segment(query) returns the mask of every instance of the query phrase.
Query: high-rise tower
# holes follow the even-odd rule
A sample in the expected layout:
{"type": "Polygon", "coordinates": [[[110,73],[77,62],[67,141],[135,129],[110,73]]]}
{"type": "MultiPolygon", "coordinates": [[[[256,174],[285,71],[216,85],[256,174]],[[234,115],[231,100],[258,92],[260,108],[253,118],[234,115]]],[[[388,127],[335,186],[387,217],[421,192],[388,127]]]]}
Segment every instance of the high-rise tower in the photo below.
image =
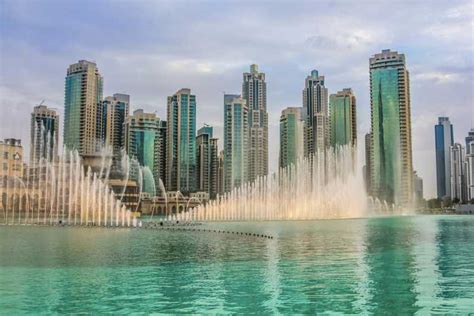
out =
{"type": "MultiPolygon", "coordinates": [[[[162,172],[162,166],[165,162],[159,152],[160,146],[164,141],[160,136],[162,135],[160,131],[162,120],[153,113],[145,113],[143,110],[139,109],[133,112],[133,115],[127,118],[124,125],[125,149],[130,157],[137,160],[140,166],[148,167],[154,178],[150,178],[150,173],[143,173],[143,191],[153,195],[157,194],[158,188],[158,180],[163,177],[162,172]]],[[[133,176],[138,180],[137,170],[131,170],[133,176]]],[[[137,168],[132,165],[131,168],[137,168]]]]}
{"type": "Polygon", "coordinates": [[[130,95],[125,94],[113,94],[115,95],[106,97],[103,103],[102,110],[103,108],[104,124],[103,122],[105,143],[112,148],[114,157],[116,160],[119,156],[121,151],[125,144],[124,124],[129,114],[130,95]]]}
{"type": "Polygon", "coordinates": [[[436,164],[437,188],[437,196],[441,199],[447,196],[451,196],[451,172],[450,151],[450,147],[454,145],[453,127],[448,117],[439,117],[437,126],[435,124],[435,142],[436,164]]]}
{"type": "Polygon", "coordinates": [[[466,146],[466,154],[474,154],[474,153],[468,145],[470,143],[473,141],[474,141],[474,128],[470,128],[472,129],[468,132],[468,136],[465,138],[466,146]]]}
{"type": "Polygon", "coordinates": [[[245,99],[248,110],[249,139],[248,142],[248,181],[253,181],[259,176],[263,176],[268,174],[268,117],[266,99],[266,89],[265,74],[260,72],[257,65],[254,64],[250,66],[250,73],[243,73],[242,98],[245,99]]]}
{"type": "Polygon", "coordinates": [[[371,151],[372,164],[371,169],[371,185],[372,195],[388,202],[403,205],[409,205],[413,200],[413,178],[410,99],[409,74],[406,67],[404,54],[388,50],[384,50],[370,58],[370,81],[371,103],[371,132],[372,136],[371,151]]]}
{"type": "Polygon", "coordinates": [[[44,105],[35,106],[31,114],[30,141],[31,141],[30,148],[30,162],[39,161],[42,159],[53,160],[58,155],[59,135],[59,114],[53,109],[51,109],[44,105]]]}
{"type": "Polygon", "coordinates": [[[207,192],[210,198],[212,199],[216,197],[218,188],[218,148],[217,143],[218,139],[213,137],[213,127],[206,125],[198,130],[198,135],[196,139],[197,153],[197,190],[203,192],[207,192]]]}
{"type": "Polygon", "coordinates": [[[450,187],[451,191],[450,195],[453,200],[457,199],[461,202],[467,202],[468,192],[467,193],[468,186],[466,182],[466,173],[468,165],[466,161],[465,149],[460,143],[456,143],[450,147],[450,159],[451,177],[450,179],[451,183],[450,187]]]}
{"type": "Polygon", "coordinates": [[[329,143],[328,101],[328,91],[325,85],[325,80],[324,76],[320,76],[317,70],[312,70],[310,75],[305,80],[305,86],[303,90],[303,104],[305,124],[305,156],[309,156],[320,150],[324,151],[327,147],[329,143]]]}
{"type": "Polygon", "coordinates": [[[372,171],[371,164],[372,166],[371,157],[371,133],[367,133],[365,136],[365,168],[364,172],[365,180],[366,190],[369,194],[371,191],[371,169],[372,171]]]}
{"type": "Polygon", "coordinates": [[[234,188],[243,185],[248,179],[248,143],[248,129],[249,131],[248,118],[249,112],[246,104],[246,100],[238,95],[224,95],[224,182],[224,189],[227,193],[234,188]]]}
{"type": "Polygon", "coordinates": [[[103,80],[95,63],[84,60],[78,62],[69,66],[65,80],[65,104],[64,127],[64,144],[70,149],[77,149],[81,155],[92,154],[96,153],[103,143],[103,115],[101,107],[103,80]]]}
{"type": "Polygon", "coordinates": [[[167,160],[166,189],[169,191],[179,191],[185,194],[196,191],[197,184],[196,177],[196,96],[191,94],[191,89],[181,89],[173,95],[168,97],[167,114],[167,160]]]}
{"type": "Polygon", "coordinates": [[[350,145],[355,146],[357,142],[357,130],[356,107],[356,99],[351,88],[347,88],[330,95],[329,110],[330,141],[330,145],[334,147],[338,145],[350,145]]]}
{"type": "Polygon", "coordinates": [[[466,138],[466,173],[467,193],[467,198],[470,202],[474,197],[474,129],[471,129],[468,134],[466,138]]]}
{"type": "Polygon", "coordinates": [[[282,111],[280,119],[280,140],[279,163],[279,168],[284,168],[292,164],[296,164],[298,159],[304,155],[304,122],[302,119],[301,114],[302,108],[294,107],[288,107],[282,111]]]}

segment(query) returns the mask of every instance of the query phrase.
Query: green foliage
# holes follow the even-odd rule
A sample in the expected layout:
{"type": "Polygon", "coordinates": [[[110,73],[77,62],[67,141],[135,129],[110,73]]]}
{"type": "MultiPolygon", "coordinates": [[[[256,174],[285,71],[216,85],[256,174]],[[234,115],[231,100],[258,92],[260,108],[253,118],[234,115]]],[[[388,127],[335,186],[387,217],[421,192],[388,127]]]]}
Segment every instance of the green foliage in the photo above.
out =
{"type": "Polygon", "coordinates": [[[453,202],[450,197],[447,196],[443,198],[442,205],[444,207],[451,207],[453,204],[453,202]]]}
{"type": "Polygon", "coordinates": [[[432,198],[434,199],[427,200],[427,204],[428,208],[432,209],[441,208],[441,199],[436,198],[432,198]]]}

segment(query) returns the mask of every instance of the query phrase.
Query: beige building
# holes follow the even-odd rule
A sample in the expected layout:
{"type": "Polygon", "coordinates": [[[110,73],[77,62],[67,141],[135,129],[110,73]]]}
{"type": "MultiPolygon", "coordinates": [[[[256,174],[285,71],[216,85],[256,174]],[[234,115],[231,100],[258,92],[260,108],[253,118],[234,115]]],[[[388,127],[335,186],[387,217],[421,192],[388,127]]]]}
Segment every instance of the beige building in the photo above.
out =
{"type": "Polygon", "coordinates": [[[23,177],[24,166],[23,161],[23,148],[21,144],[21,140],[17,139],[5,139],[4,141],[0,141],[0,158],[1,164],[0,173],[0,177],[16,177],[20,178],[23,177]]]}
{"type": "Polygon", "coordinates": [[[163,196],[158,196],[153,198],[147,199],[141,201],[141,205],[140,212],[144,215],[170,215],[184,212],[188,211],[197,206],[208,201],[209,197],[208,192],[196,192],[191,195],[193,196],[185,196],[179,192],[175,191],[171,191],[166,193],[166,198],[163,196]]]}

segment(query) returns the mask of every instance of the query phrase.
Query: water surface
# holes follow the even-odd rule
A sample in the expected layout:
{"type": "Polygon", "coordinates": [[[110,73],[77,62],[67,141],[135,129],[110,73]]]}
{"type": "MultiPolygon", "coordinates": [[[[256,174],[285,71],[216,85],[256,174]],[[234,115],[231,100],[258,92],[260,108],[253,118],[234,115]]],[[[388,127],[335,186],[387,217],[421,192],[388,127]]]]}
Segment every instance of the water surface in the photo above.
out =
{"type": "Polygon", "coordinates": [[[395,314],[430,313],[466,313],[474,311],[474,216],[417,216],[347,220],[333,220],[302,222],[218,223],[204,225],[204,227],[274,235],[275,239],[267,239],[215,233],[89,228],[17,227],[0,226],[0,314],[41,313],[129,313],[133,312],[192,313],[314,313],[318,312],[395,314]]]}

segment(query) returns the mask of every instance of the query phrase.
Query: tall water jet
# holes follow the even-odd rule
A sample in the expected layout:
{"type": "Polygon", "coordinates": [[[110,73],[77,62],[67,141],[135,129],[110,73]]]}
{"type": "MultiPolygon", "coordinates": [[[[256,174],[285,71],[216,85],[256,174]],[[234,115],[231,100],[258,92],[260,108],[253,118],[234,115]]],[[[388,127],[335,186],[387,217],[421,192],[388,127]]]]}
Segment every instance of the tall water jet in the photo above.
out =
{"type": "MultiPolygon", "coordinates": [[[[247,183],[234,189],[215,201],[186,211],[191,214],[183,214],[182,218],[196,218],[203,221],[219,221],[232,220],[249,221],[272,220],[306,220],[332,218],[339,218],[360,217],[367,214],[367,197],[359,168],[354,168],[354,148],[345,146],[317,153],[309,158],[300,158],[295,165],[291,165],[274,174],[257,178],[253,183],[247,183]]],[[[167,219],[174,219],[173,215],[169,215],[167,219]]]]}
{"type": "MultiPolygon", "coordinates": [[[[104,163],[101,177],[99,173],[94,173],[90,168],[84,172],[78,151],[70,151],[63,148],[60,155],[52,156],[48,149],[45,156],[33,157],[31,166],[27,170],[25,178],[11,177],[4,179],[1,184],[0,189],[1,204],[3,208],[3,215],[0,219],[0,223],[7,224],[81,225],[90,225],[99,226],[111,224],[118,226],[130,226],[132,214],[103,181],[103,177],[107,177],[108,163],[104,163]],[[114,221],[111,220],[111,208],[113,204],[116,216],[114,221]]],[[[47,148],[51,148],[52,135],[48,133],[47,139],[43,142],[47,148]]]]}

